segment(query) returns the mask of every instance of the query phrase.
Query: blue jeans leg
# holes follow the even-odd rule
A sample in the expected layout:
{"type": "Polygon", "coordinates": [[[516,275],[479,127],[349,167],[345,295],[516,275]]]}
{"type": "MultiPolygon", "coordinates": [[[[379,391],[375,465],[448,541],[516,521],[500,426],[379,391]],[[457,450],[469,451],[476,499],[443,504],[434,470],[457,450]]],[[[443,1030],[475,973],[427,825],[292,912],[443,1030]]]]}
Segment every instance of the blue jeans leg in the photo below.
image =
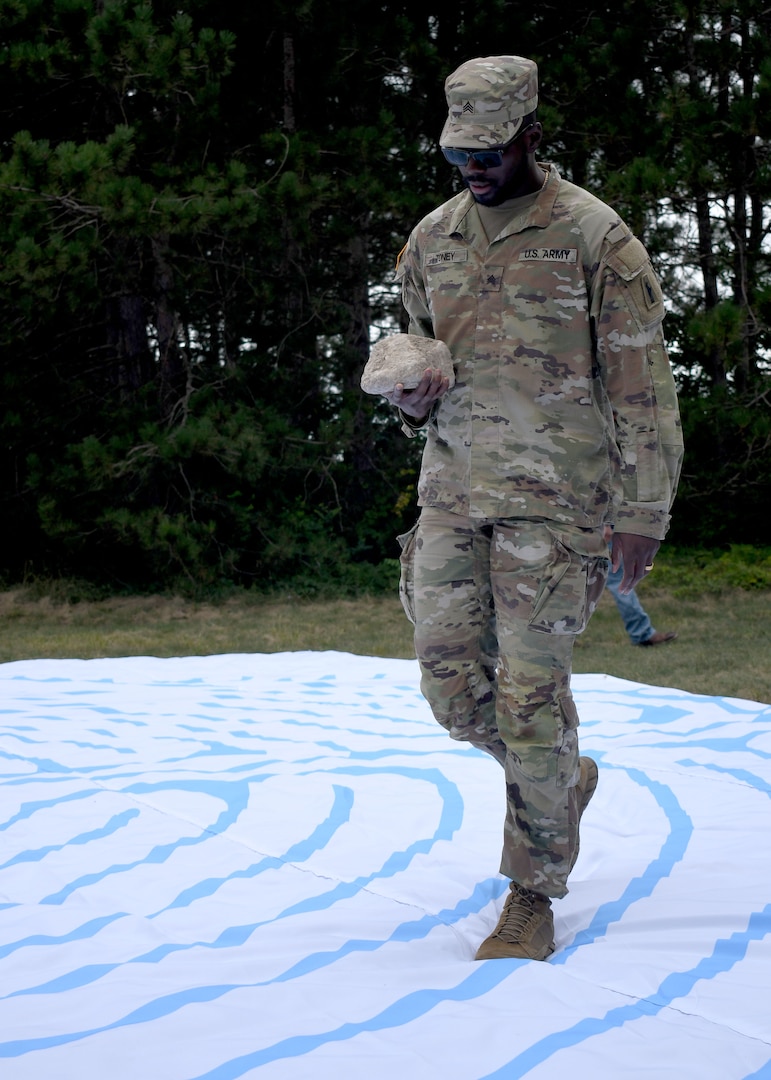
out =
{"type": "Polygon", "coordinates": [[[625,629],[632,643],[636,645],[649,639],[655,632],[654,628],[649,617],[640,602],[635,591],[625,595],[618,592],[623,574],[623,565],[616,571],[610,570],[607,581],[607,587],[613,597],[623,621],[625,629]]]}

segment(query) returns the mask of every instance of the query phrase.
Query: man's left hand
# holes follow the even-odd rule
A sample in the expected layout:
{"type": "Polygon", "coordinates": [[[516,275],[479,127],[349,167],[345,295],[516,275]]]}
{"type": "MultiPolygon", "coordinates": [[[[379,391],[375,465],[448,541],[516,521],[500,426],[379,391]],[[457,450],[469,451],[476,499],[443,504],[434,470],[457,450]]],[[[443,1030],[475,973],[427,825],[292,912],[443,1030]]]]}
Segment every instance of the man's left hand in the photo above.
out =
{"type": "Polygon", "coordinates": [[[615,571],[622,562],[624,572],[618,591],[623,594],[629,594],[651,570],[661,542],[652,538],[629,533],[614,532],[612,543],[612,567],[615,571]]]}

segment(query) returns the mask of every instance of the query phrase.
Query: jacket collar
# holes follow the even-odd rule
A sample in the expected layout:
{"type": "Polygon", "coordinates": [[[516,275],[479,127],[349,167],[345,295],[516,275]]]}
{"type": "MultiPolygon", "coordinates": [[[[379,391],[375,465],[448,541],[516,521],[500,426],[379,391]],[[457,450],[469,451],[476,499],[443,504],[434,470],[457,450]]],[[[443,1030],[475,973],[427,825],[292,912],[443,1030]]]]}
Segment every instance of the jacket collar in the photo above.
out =
{"type": "MultiPolygon", "coordinates": [[[[531,227],[546,228],[551,220],[560,185],[561,178],[556,166],[550,163],[539,162],[540,167],[547,173],[546,179],[535,200],[522,214],[515,215],[501,232],[497,240],[531,227]]],[[[471,192],[465,191],[458,196],[458,202],[450,219],[448,233],[464,237],[469,230],[466,221],[469,213],[476,204],[471,192]]]]}

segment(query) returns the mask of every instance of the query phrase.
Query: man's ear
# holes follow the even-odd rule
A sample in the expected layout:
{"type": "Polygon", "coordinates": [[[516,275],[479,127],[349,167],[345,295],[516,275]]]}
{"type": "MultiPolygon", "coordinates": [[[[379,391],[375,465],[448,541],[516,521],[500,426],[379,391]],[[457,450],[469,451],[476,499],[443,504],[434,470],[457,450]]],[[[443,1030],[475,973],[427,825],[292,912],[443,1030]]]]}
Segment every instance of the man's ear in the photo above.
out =
{"type": "Polygon", "coordinates": [[[540,122],[535,122],[531,128],[523,134],[523,141],[528,153],[533,153],[541,143],[543,138],[543,129],[540,122]]]}

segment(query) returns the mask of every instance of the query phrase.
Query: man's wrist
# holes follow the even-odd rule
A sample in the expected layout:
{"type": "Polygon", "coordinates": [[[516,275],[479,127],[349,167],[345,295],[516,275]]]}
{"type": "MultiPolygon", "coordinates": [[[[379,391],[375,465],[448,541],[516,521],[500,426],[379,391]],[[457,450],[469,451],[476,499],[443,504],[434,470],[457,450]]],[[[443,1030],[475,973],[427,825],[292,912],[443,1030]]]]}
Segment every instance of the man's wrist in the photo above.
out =
{"type": "Polygon", "coordinates": [[[399,407],[397,409],[401,424],[402,431],[409,436],[414,436],[416,432],[426,426],[431,416],[431,411],[422,417],[414,417],[407,413],[399,407]]]}

